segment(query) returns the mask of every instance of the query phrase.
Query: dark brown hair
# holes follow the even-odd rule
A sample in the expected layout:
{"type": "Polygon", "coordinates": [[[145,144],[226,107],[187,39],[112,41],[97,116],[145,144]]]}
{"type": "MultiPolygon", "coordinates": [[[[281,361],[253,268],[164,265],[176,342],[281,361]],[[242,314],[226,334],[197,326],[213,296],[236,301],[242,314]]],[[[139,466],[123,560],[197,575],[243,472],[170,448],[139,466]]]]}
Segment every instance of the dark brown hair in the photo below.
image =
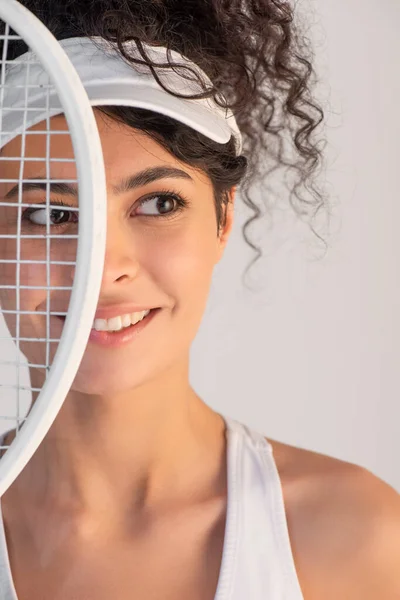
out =
{"type": "MultiPolygon", "coordinates": [[[[322,154],[314,132],[323,119],[323,111],[312,97],[311,89],[315,79],[309,42],[299,33],[299,24],[294,22],[294,10],[287,1],[275,0],[21,0],[23,4],[39,17],[59,40],[77,36],[100,36],[117,44],[127,60],[136,61],[124,53],[122,43],[129,39],[135,41],[144,63],[153,66],[141,43],[158,44],[179,52],[198,64],[213,82],[213,88],[209,89],[201,82],[205,97],[212,96],[220,105],[232,108],[244,138],[243,155],[236,157],[233,140],[225,144],[218,144],[178,122],[148,110],[119,107],[103,107],[103,112],[135,128],[146,132],[179,159],[206,172],[213,183],[218,227],[223,223],[228,189],[240,183],[240,196],[254,214],[246,221],[243,231],[244,238],[256,252],[256,261],[262,251],[248,238],[247,229],[263,212],[252,198],[249,189],[257,182],[268,185],[269,177],[279,169],[289,190],[288,198],[297,215],[315,217],[326,201],[315,181],[321,162],[322,154]]],[[[13,59],[28,49],[19,43],[11,49],[13,59]]],[[[274,190],[265,188],[264,200],[266,207],[274,190]]],[[[152,69],[153,76],[158,80],[156,70],[152,69]]]]}

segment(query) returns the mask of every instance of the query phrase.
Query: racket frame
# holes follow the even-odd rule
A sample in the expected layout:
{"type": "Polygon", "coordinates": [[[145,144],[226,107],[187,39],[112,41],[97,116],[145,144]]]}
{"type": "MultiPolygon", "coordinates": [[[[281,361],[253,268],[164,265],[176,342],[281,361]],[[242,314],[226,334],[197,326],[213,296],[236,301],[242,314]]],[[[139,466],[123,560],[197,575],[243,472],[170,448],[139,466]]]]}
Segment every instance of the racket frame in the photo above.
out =
{"type": "Polygon", "coordinates": [[[0,0],[0,18],[15,31],[36,55],[47,72],[58,93],[68,125],[74,150],[80,199],[84,199],[79,206],[79,229],[75,275],[68,311],[57,351],[42,390],[32,407],[25,423],[0,460],[0,498],[17,477],[35,452],[54,421],[74,380],[87,344],[97,305],[103,270],[106,240],[106,179],[100,138],[92,108],[81,80],[66,54],[56,39],[40,20],[16,0],[0,0]]]}

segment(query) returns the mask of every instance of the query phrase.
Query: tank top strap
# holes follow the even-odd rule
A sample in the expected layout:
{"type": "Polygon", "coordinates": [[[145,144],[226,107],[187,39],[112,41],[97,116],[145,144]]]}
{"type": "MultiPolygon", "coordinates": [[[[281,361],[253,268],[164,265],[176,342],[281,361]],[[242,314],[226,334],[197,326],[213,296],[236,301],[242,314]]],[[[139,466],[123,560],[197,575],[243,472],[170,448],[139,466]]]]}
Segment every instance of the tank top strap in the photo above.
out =
{"type": "MultiPolygon", "coordinates": [[[[237,509],[235,570],[232,575],[230,592],[222,600],[242,600],[247,597],[256,600],[304,600],[297,574],[289,534],[282,486],[271,443],[259,432],[232,418],[223,417],[232,439],[236,438],[237,458],[235,465],[237,471],[233,478],[230,472],[227,477],[236,481],[236,501],[237,509]]],[[[233,469],[234,465],[228,463],[228,469],[233,469]]]]}
{"type": "Polygon", "coordinates": [[[270,443],[267,438],[257,431],[251,428],[245,424],[238,421],[232,418],[224,416],[225,423],[230,430],[235,432],[252,442],[252,445],[256,448],[272,453],[273,451],[272,445],[270,443]]]}

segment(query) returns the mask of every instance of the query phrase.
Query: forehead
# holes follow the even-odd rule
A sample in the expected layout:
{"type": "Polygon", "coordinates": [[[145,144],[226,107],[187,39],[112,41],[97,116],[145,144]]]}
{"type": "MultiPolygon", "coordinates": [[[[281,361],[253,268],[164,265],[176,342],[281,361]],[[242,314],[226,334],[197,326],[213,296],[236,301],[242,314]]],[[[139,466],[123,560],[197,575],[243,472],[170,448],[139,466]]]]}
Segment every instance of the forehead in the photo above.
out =
{"type": "MultiPolygon", "coordinates": [[[[30,128],[29,131],[35,134],[26,134],[24,142],[21,135],[10,141],[1,151],[0,172],[0,195],[4,192],[3,186],[12,186],[1,181],[3,179],[18,179],[22,174],[23,178],[44,177],[73,179],[77,177],[73,146],[66,119],[62,114],[49,119],[49,125],[44,121],[30,128]]],[[[95,110],[95,116],[98,127],[108,181],[113,182],[126,175],[127,171],[132,172],[139,171],[149,166],[162,165],[178,166],[189,172],[194,180],[198,179],[200,183],[208,183],[204,173],[181,162],[155,141],[143,132],[138,131],[95,110]]]]}

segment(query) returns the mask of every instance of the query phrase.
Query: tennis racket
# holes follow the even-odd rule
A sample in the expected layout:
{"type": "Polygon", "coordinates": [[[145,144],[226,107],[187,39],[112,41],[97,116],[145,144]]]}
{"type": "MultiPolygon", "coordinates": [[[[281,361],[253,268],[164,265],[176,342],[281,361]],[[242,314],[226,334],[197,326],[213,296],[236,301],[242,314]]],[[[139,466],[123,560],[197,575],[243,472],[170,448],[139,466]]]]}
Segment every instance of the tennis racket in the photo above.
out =
{"type": "Polygon", "coordinates": [[[100,138],[90,103],[78,75],[58,42],[39,20],[15,0],[0,0],[0,203],[0,309],[7,328],[0,325],[0,422],[6,435],[2,437],[0,464],[0,497],[6,491],[30,459],[51,426],[74,380],[88,340],[97,304],[104,262],[106,226],[106,184],[100,138]],[[75,186],[76,203],[71,202],[66,191],[75,186]],[[27,46],[19,57],[14,49],[27,46]],[[65,202],[54,201],[65,196],[65,202]]]}

